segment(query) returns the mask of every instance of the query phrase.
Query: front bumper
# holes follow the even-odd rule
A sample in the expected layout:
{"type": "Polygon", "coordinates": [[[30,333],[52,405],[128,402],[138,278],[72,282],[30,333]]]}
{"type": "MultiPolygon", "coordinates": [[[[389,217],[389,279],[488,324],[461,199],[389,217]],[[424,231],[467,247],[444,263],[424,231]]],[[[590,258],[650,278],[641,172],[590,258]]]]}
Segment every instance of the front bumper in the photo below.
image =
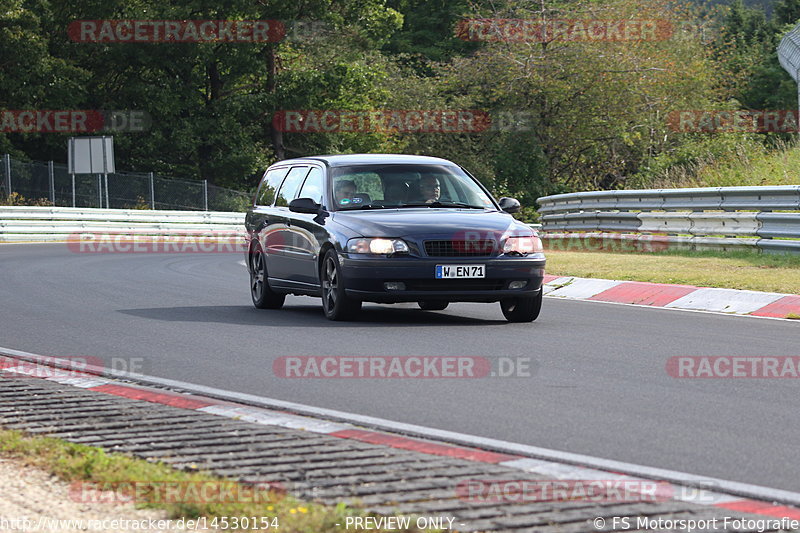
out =
{"type": "Polygon", "coordinates": [[[351,298],[366,301],[384,303],[411,302],[426,300],[441,300],[451,302],[495,302],[508,297],[533,297],[541,290],[544,275],[545,259],[541,253],[526,257],[448,257],[435,259],[414,257],[374,257],[340,254],[341,272],[346,293],[351,298]],[[434,275],[436,265],[485,265],[485,278],[473,279],[436,279],[434,275]],[[387,290],[383,284],[387,282],[404,282],[406,290],[387,290]],[[518,289],[508,289],[510,281],[527,281],[526,285],[518,289]]]}

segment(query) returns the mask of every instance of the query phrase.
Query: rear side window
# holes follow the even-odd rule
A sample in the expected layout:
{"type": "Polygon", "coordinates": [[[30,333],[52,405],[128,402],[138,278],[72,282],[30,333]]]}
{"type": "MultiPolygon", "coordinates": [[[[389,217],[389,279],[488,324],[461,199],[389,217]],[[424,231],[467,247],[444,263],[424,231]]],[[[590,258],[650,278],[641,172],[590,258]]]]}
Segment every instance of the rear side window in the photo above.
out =
{"type": "Polygon", "coordinates": [[[286,177],[278,193],[275,205],[278,206],[288,206],[288,203],[295,198],[301,184],[309,169],[306,165],[301,167],[293,167],[286,177]]]}
{"type": "Polygon", "coordinates": [[[283,179],[287,175],[288,168],[277,168],[268,171],[258,191],[256,204],[263,206],[271,206],[275,198],[275,194],[279,187],[283,179]]]}
{"type": "Polygon", "coordinates": [[[312,167],[300,191],[297,196],[299,198],[310,198],[321,205],[323,197],[323,170],[317,167],[312,167]]]}

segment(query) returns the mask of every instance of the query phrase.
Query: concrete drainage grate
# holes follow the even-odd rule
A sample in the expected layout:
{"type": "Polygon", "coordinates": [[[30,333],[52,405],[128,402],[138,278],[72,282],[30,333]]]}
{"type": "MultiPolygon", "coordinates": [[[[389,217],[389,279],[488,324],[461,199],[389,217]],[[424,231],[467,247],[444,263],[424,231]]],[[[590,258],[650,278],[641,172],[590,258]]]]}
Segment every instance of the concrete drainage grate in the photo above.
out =
{"type": "Polygon", "coordinates": [[[299,498],[330,504],[345,502],[382,514],[398,513],[455,517],[454,527],[461,531],[497,531],[578,532],[597,531],[591,522],[594,518],[621,516],[700,520],[733,515],[723,509],[672,500],[655,503],[595,503],[579,500],[519,503],[470,501],[458,498],[457,484],[470,480],[544,480],[549,478],[501,465],[430,454],[290,428],[243,421],[173,406],[117,396],[40,379],[0,377],[0,426],[39,435],[48,435],[150,460],[161,460],[180,469],[201,469],[246,482],[277,482],[299,498]]]}

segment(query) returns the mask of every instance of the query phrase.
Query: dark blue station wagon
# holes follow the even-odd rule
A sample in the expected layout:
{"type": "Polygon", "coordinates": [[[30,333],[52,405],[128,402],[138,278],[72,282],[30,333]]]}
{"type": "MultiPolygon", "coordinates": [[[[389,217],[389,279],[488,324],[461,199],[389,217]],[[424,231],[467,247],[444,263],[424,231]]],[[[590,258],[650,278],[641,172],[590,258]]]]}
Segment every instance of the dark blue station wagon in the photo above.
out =
{"type": "Polygon", "coordinates": [[[440,158],[404,155],[366,154],[318,156],[280,161],[266,171],[245,220],[249,243],[246,254],[253,304],[260,309],[280,309],[287,294],[321,297],[325,316],[332,320],[354,319],[364,301],[382,303],[417,302],[423,310],[444,310],[450,302],[499,302],[505,318],[512,322],[530,322],[539,317],[545,261],[540,240],[532,228],[514,219],[510,214],[519,210],[519,202],[511,198],[494,199],[478,180],[453,162],[440,158]]]}

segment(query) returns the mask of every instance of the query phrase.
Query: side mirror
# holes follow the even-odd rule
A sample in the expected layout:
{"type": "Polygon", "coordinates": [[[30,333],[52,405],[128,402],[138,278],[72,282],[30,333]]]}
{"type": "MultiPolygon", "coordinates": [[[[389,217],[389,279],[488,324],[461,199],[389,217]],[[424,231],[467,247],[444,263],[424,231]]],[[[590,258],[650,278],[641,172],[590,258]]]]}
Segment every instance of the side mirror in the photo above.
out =
{"type": "Polygon", "coordinates": [[[291,212],[313,214],[318,214],[321,210],[321,204],[316,203],[312,198],[298,198],[291,201],[288,207],[291,212]]]}
{"type": "Polygon", "coordinates": [[[513,198],[507,197],[502,197],[499,201],[499,205],[502,210],[507,213],[516,213],[520,211],[521,205],[519,201],[513,198]]]}

